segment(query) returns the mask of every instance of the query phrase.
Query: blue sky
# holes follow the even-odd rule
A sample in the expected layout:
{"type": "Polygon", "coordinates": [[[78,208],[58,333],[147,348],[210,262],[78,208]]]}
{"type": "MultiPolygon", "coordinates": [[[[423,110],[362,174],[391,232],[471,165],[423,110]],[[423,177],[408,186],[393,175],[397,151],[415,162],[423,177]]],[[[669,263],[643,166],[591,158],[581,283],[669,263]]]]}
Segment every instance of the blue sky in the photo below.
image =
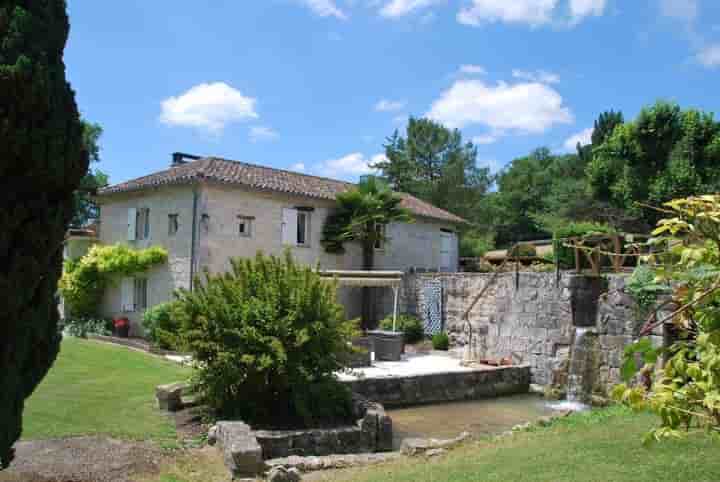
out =
{"type": "Polygon", "coordinates": [[[619,109],[632,119],[642,106],[660,99],[676,100],[683,106],[718,111],[717,85],[720,78],[720,1],[708,0],[219,0],[204,2],[181,0],[126,1],[68,0],[72,31],[64,59],[83,116],[104,126],[101,167],[115,183],[167,167],[172,151],[211,155],[352,180],[367,171],[367,164],[382,153],[384,139],[396,129],[403,129],[408,115],[428,115],[461,131],[479,144],[479,164],[498,169],[539,145],[560,151],[589,135],[593,121],[602,110],[619,109]]]}

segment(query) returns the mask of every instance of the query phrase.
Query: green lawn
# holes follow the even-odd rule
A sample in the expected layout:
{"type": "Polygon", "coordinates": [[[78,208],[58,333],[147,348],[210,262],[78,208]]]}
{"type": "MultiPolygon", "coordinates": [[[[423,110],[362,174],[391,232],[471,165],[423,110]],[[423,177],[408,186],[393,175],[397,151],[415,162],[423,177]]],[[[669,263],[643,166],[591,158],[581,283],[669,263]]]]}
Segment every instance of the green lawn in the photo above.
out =
{"type": "Polygon", "coordinates": [[[24,414],[23,439],[53,438],[89,434],[105,434],[128,439],[151,439],[159,441],[170,441],[175,439],[174,421],[160,412],[155,406],[154,389],[157,385],[186,379],[191,371],[177,365],[138,351],[98,342],[66,337],[62,344],[60,355],[45,379],[27,402],[24,414]]]}
{"type": "Polygon", "coordinates": [[[469,444],[437,459],[406,459],[387,465],[321,474],[312,480],[368,482],[372,481],[395,482],[416,482],[537,481],[694,481],[720,481],[720,444],[700,434],[694,435],[689,439],[645,447],[641,443],[641,437],[656,421],[650,414],[633,414],[621,408],[612,408],[592,415],[573,415],[551,427],[514,435],[510,437],[469,444]]]}

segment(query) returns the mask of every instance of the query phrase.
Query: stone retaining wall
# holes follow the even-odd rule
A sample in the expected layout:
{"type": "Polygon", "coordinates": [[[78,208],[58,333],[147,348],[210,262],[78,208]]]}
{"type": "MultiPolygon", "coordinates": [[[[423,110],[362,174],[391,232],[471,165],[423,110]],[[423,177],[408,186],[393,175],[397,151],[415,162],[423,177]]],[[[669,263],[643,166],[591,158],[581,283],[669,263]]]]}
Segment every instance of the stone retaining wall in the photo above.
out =
{"type": "MultiPolygon", "coordinates": [[[[620,381],[623,348],[636,337],[643,322],[639,317],[633,300],[624,290],[627,275],[611,274],[599,279],[564,271],[559,277],[554,273],[501,273],[470,313],[469,320],[475,334],[479,334],[480,349],[485,358],[498,358],[511,357],[515,363],[531,366],[532,382],[540,385],[561,384],[570,359],[576,326],[589,327],[597,334],[598,350],[595,385],[602,391],[620,381]]],[[[404,311],[420,316],[424,305],[423,285],[429,280],[442,282],[443,327],[450,337],[452,348],[462,348],[468,341],[466,324],[462,317],[474,298],[491,280],[493,274],[465,273],[425,273],[406,276],[401,295],[401,306],[404,311]]],[[[652,342],[662,344],[663,334],[660,328],[652,342]]]]}
{"type": "Polygon", "coordinates": [[[372,400],[376,400],[385,406],[400,406],[487,398],[528,392],[531,375],[529,366],[509,366],[462,372],[454,372],[390,378],[364,378],[346,382],[350,386],[352,391],[372,400]]]}

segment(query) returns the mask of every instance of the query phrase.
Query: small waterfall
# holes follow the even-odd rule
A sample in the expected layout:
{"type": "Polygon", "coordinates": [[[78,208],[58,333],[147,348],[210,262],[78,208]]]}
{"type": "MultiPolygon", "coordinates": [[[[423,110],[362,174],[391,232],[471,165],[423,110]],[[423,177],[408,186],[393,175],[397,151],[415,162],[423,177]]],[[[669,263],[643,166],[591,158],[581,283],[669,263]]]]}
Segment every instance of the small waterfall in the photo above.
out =
{"type": "Polygon", "coordinates": [[[591,329],[586,327],[576,327],[574,341],[572,348],[569,368],[568,372],[567,393],[567,401],[573,403],[585,403],[588,395],[592,387],[588,387],[587,375],[590,368],[592,352],[592,344],[589,340],[588,333],[592,333],[591,329]]]}
{"type": "Polygon", "coordinates": [[[596,338],[594,329],[590,327],[576,327],[574,339],[570,355],[569,365],[568,369],[566,401],[551,404],[552,408],[558,410],[569,410],[576,411],[585,410],[589,408],[588,402],[592,392],[593,384],[593,365],[594,347],[596,338]]]}

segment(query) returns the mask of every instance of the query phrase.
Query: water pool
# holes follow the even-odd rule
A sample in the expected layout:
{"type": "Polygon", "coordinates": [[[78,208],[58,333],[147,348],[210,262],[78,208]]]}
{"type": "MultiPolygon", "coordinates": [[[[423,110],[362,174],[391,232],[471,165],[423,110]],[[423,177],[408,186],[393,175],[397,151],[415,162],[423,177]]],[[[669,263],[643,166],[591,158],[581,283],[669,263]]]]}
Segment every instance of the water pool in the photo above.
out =
{"type": "Polygon", "coordinates": [[[510,430],[513,426],[527,422],[534,422],[540,418],[557,412],[550,407],[541,396],[529,394],[479,400],[426,405],[386,410],[393,422],[394,449],[399,449],[401,443],[404,438],[427,438],[448,439],[456,437],[462,432],[468,432],[475,436],[497,434],[510,430]]]}

